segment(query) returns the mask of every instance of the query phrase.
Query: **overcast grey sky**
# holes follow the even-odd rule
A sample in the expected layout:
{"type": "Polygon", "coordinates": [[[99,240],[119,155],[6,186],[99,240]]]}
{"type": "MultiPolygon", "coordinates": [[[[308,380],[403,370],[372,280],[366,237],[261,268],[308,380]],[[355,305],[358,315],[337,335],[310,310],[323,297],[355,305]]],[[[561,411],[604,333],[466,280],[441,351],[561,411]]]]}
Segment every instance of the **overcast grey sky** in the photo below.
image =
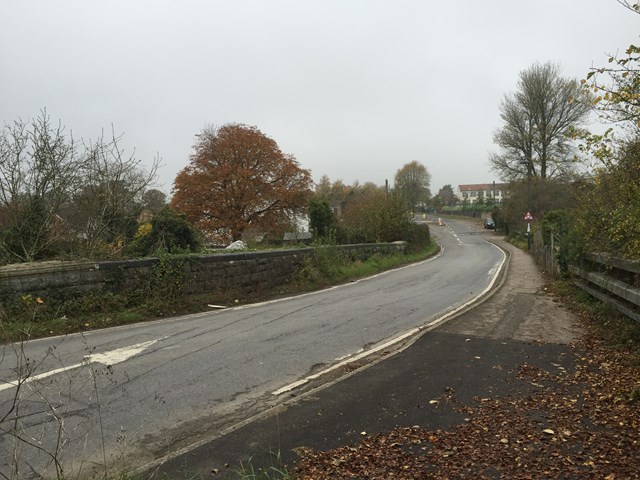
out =
{"type": "Polygon", "coordinates": [[[303,167],[311,170],[315,181],[325,174],[333,180],[385,183],[403,164],[417,159],[432,173],[431,189],[435,192],[445,184],[478,183],[499,180],[489,170],[487,157],[494,149],[491,133],[500,126],[498,106],[504,94],[515,90],[518,73],[536,62],[557,61],[567,77],[584,78],[591,66],[605,66],[607,55],[638,41],[639,19],[613,0],[461,0],[455,1],[381,0],[0,0],[0,122],[36,117],[42,108],[73,131],[75,137],[96,138],[103,127],[124,134],[123,145],[147,164],[157,152],[162,158],[159,187],[169,194],[176,174],[187,165],[196,133],[208,124],[242,123],[254,125],[277,142],[283,151],[294,155],[303,167]]]}

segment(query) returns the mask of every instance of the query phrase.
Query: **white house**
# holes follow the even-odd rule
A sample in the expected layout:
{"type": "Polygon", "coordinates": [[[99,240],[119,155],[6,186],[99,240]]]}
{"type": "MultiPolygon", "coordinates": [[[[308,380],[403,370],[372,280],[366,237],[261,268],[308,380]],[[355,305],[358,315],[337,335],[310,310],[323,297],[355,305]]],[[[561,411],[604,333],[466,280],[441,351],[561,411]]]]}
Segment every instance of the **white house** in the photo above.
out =
{"type": "Polygon", "coordinates": [[[476,184],[470,184],[458,185],[456,195],[462,203],[471,204],[482,202],[493,201],[498,204],[502,202],[506,195],[507,184],[492,182],[494,183],[476,184]]]}

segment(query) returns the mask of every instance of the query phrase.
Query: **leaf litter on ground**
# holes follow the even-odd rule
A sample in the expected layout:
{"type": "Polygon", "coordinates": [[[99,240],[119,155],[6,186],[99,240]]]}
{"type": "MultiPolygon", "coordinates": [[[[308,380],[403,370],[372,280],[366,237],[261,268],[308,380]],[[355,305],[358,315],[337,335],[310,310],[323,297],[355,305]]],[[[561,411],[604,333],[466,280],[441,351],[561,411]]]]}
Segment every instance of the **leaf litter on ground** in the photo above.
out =
{"type": "Polygon", "coordinates": [[[538,388],[521,394],[513,394],[505,398],[475,398],[471,405],[458,405],[453,389],[446,389],[440,400],[465,414],[465,422],[450,430],[428,430],[418,427],[400,428],[363,438],[356,444],[325,451],[302,450],[299,460],[290,470],[293,478],[300,480],[345,479],[449,479],[458,478],[487,479],[532,479],[547,478],[616,480],[640,478],[640,365],[638,352],[616,349],[600,338],[591,323],[584,322],[585,336],[573,346],[576,361],[574,369],[558,368],[553,373],[523,362],[513,373],[514,381],[528,382],[538,388]]]}

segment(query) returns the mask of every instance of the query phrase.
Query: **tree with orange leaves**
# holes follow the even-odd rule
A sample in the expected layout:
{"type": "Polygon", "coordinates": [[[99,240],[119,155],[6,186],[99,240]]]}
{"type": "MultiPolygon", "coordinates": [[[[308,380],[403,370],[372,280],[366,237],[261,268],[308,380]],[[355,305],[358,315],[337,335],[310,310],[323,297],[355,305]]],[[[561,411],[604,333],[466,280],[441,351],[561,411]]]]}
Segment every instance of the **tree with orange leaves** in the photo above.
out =
{"type": "Polygon", "coordinates": [[[175,209],[186,214],[188,220],[212,239],[219,242],[238,240],[247,229],[276,232],[291,224],[293,216],[305,209],[313,182],[309,171],[301,168],[293,155],[283,153],[275,142],[255,127],[238,124],[227,124],[219,128],[207,127],[198,135],[189,164],[178,174],[174,182],[172,204],[175,209]]]}

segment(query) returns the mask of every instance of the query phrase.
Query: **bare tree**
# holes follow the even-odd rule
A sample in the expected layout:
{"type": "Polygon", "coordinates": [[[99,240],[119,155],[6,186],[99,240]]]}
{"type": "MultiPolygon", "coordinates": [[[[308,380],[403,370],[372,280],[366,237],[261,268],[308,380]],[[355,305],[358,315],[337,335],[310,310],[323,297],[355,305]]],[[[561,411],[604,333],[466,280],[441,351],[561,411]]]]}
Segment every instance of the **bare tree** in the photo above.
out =
{"type": "Polygon", "coordinates": [[[117,137],[112,128],[111,139],[105,140],[104,135],[95,141],[85,144],[85,154],[81,167],[81,173],[84,187],[78,191],[72,202],[72,215],[68,220],[74,225],[77,235],[83,239],[87,253],[91,254],[104,243],[123,245],[135,232],[138,211],[143,203],[144,192],[155,182],[160,161],[159,157],[155,157],[148,169],[144,169],[140,160],[135,157],[134,152],[127,156],[120,144],[121,137],[117,137]]]}
{"type": "Polygon", "coordinates": [[[64,126],[53,126],[48,115],[44,109],[40,116],[30,122],[20,120],[4,127],[0,133],[0,255],[7,261],[31,261],[52,256],[51,248],[63,241],[67,244],[78,244],[90,254],[103,242],[120,243],[122,239],[135,234],[137,210],[142,204],[143,194],[155,180],[160,158],[154,158],[149,169],[145,170],[133,154],[126,155],[120,145],[120,139],[113,132],[110,139],[101,137],[97,140],[78,144],[71,135],[66,136],[64,126]]]}
{"type": "Polygon", "coordinates": [[[576,163],[570,132],[586,120],[592,104],[589,94],[582,89],[576,80],[564,78],[560,75],[560,68],[552,63],[536,64],[520,73],[517,91],[504,97],[500,107],[501,117],[504,124],[494,135],[494,141],[503,151],[499,154],[492,154],[489,159],[493,170],[506,180],[514,180],[529,175],[544,179],[566,175],[575,169],[576,163]]]}
{"type": "Polygon", "coordinates": [[[71,197],[79,184],[79,160],[76,144],[71,136],[67,137],[62,126],[53,126],[47,113],[43,110],[40,116],[28,123],[21,120],[5,126],[0,134],[0,207],[3,211],[4,225],[0,225],[0,248],[9,260],[32,261],[40,256],[63,233],[57,217],[60,205],[71,197]]]}

